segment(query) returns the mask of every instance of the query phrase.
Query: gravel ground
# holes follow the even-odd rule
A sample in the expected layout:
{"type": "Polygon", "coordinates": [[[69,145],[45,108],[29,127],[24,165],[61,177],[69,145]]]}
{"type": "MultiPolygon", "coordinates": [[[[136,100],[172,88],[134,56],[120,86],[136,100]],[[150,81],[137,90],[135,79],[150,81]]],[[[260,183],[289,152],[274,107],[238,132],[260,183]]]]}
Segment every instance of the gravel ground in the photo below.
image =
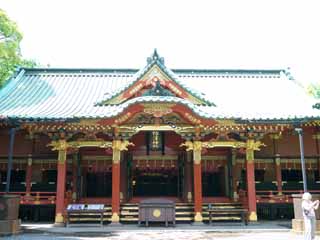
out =
{"type": "MultiPolygon", "coordinates": [[[[57,239],[66,240],[90,240],[94,239],[98,240],[102,239],[115,240],[186,240],[212,240],[216,239],[218,240],[222,239],[243,240],[290,240],[302,240],[304,236],[288,232],[258,232],[260,233],[252,232],[235,233],[231,232],[214,232],[197,230],[193,231],[183,230],[161,230],[143,231],[118,231],[106,233],[64,233],[63,235],[54,233],[28,233],[22,234],[15,236],[5,237],[1,239],[32,240],[53,240],[57,239]]],[[[320,240],[320,236],[315,239],[320,240]]]]}

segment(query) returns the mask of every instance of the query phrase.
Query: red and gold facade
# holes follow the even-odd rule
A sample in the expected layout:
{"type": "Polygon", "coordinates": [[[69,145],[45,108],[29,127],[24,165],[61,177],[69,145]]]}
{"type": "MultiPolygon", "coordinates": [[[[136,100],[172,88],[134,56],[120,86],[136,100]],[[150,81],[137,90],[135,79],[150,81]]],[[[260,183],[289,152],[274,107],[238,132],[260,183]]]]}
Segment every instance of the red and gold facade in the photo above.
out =
{"type": "MultiPolygon", "coordinates": [[[[112,211],[111,222],[120,222],[120,207],[122,203],[136,201],[148,195],[139,196],[127,190],[137,183],[138,179],[128,179],[128,170],[157,175],[162,173],[175,175],[178,170],[180,161],[184,161],[184,186],[181,194],[177,194],[173,197],[179,202],[192,202],[194,206],[194,222],[203,222],[202,207],[203,203],[222,201],[240,201],[249,211],[249,218],[252,222],[257,220],[257,203],[291,203],[291,197],[283,188],[283,184],[281,173],[281,169],[294,170],[300,169],[298,139],[290,125],[255,124],[245,125],[229,121],[217,121],[202,123],[201,118],[192,115],[188,119],[180,114],[185,110],[175,111],[180,106],[172,104],[168,105],[154,104],[154,112],[145,111],[146,107],[142,104],[131,109],[140,108],[140,111],[132,113],[128,111],[113,121],[112,126],[107,120],[99,121],[84,121],[77,124],[41,124],[29,123],[21,124],[20,129],[17,133],[14,150],[14,165],[13,169],[25,171],[25,191],[21,192],[21,204],[55,204],[56,214],[55,223],[63,223],[66,206],[70,203],[94,203],[99,202],[111,205],[112,211]],[[87,173],[91,174],[108,173],[111,177],[107,188],[111,188],[111,194],[101,197],[89,197],[85,192],[84,186],[79,184],[79,175],[83,180],[87,173]],[[49,193],[32,191],[33,182],[47,170],[56,170],[56,192],[49,193]],[[203,193],[203,176],[217,173],[224,175],[219,183],[221,185],[218,196],[203,193]],[[164,137],[164,145],[162,151],[146,149],[146,133],[162,133],[164,137]],[[258,171],[264,171],[265,181],[275,183],[277,189],[256,190],[255,172],[258,171]],[[161,119],[153,116],[153,122],[142,125],[138,121],[139,117],[152,114],[161,115],[161,119]],[[176,121],[173,126],[163,123],[165,117],[175,116],[176,121]],[[244,170],[245,188],[240,188],[241,174],[244,170]],[[231,171],[232,178],[225,181],[228,170],[231,171]],[[80,161],[74,162],[74,155],[80,155],[80,161]],[[130,170],[128,166],[128,156],[131,156],[130,170]],[[189,120],[198,119],[196,123],[189,120]],[[247,131],[248,128],[256,130],[247,131]],[[130,116],[124,121],[125,116],[130,116]],[[121,124],[115,125],[116,121],[121,124]]],[[[319,147],[317,127],[310,124],[304,126],[306,146],[306,167],[309,172],[318,176],[320,163],[318,151],[319,147]]],[[[9,136],[4,134],[8,128],[4,127],[2,131],[3,146],[0,154],[5,157],[8,153],[9,136]]],[[[1,164],[2,174],[6,169],[6,159],[3,157],[1,164]]],[[[302,189],[293,189],[298,193],[302,189]]]]}
{"type": "MultiPolygon", "coordinates": [[[[193,222],[204,222],[203,206],[208,203],[235,202],[248,209],[250,221],[258,221],[257,204],[292,204],[291,193],[303,191],[300,187],[300,153],[298,137],[295,132],[297,122],[282,120],[243,120],[235,118],[208,117],[202,113],[201,106],[210,107],[215,105],[202,97],[191,92],[174,80],[158,60],[156,55],[155,63],[135,81],[121,91],[95,104],[99,108],[116,106],[114,112],[108,117],[81,117],[66,119],[16,120],[14,126],[10,120],[3,118],[0,127],[0,164],[1,174],[5,175],[8,168],[8,160],[10,140],[9,129],[15,127],[16,131],[13,149],[13,166],[12,171],[16,172],[11,183],[12,191],[21,194],[21,205],[55,205],[55,223],[63,223],[67,205],[71,203],[102,203],[110,206],[111,212],[109,220],[115,224],[121,222],[121,205],[127,203],[136,203],[145,198],[152,197],[167,197],[179,203],[188,203],[194,205],[193,222]]],[[[309,180],[315,187],[312,191],[319,191],[320,164],[319,139],[319,120],[297,121],[304,132],[306,164],[309,180]]],[[[1,177],[1,186],[5,185],[5,178],[1,177]]]]}

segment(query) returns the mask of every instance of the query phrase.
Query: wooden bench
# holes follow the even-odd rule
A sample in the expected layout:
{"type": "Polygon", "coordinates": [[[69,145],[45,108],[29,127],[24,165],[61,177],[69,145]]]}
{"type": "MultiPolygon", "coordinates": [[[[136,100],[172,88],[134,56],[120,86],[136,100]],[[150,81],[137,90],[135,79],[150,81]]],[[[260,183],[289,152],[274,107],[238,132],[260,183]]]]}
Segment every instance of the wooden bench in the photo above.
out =
{"type": "Polygon", "coordinates": [[[209,224],[211,225],[213,216],[220,216],[222,215],[227,216],[234,215],[238,215],[241,217],[241,221],[245,224],[243,225],[248,225],[248,211],[247,209],[237,208],[226,208],[228,209],[220,208],[209,207],[207,210],[209,215],[209,224]]]}
{"type": "MultiPolygon", "coordinates": [[[[103,224],[105,210],[103,204],[69,204],[67,208],[66,221],[66,227],[69,227],[70,223],[70,219],[73,217],[86,216],[90,215],[95,216],[99,215],[99,224],[102,228],[103,224]]],[[[92,220],[95,220],[93,217],[92,220]]]]}

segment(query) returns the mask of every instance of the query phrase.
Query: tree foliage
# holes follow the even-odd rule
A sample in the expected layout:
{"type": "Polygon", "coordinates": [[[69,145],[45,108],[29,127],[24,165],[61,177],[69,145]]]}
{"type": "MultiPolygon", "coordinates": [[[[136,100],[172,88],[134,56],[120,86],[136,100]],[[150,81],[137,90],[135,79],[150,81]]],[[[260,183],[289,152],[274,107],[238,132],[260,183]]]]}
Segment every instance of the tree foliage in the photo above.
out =
{"type": "Polygon", "coordinates": [[[316,98],[319,98],[320,100],[320,84],[310,84],[307,89],[308,93],[316,98]]]}
{"type": "MultiPolygon", "coordinates": [[[[320,99],[320,84],[310,84],[307,89],[308,94],[309,94],[313,96],[318,99],[320,99]]],[[[313,108],[320,109],[320,102],[319,102],[315,104],[314,103],[313,108]]]]}
{"type": "Polygon", "coordinates": [[[31,67],[35,66],[35,62],[28,60],[22,58],[20,51],[20,43],[22,39],[22,35],[17,26],[15,22],[11,21],[3,10],[0,9],[0,88],[4,83],[14,72],[16,68],[20,66],[23,67],[31,67]]]}

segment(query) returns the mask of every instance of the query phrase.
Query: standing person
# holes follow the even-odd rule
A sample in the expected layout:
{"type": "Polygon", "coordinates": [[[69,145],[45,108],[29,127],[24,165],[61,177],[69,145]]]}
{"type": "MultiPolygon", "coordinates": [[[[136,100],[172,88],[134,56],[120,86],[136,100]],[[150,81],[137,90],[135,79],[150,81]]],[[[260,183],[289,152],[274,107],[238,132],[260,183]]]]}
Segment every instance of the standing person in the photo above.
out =
{"type": "Polygon", "coordinates": [[[319,200],[317,200],[313,202],[311,201],[312,197],[310,193],[309,192],[305,192],[302,197],[302,211],[304,219],[304,240],[314,240],[315,238],[316,224],[315,210],[318,209],[319,205],[319,200]]]}

